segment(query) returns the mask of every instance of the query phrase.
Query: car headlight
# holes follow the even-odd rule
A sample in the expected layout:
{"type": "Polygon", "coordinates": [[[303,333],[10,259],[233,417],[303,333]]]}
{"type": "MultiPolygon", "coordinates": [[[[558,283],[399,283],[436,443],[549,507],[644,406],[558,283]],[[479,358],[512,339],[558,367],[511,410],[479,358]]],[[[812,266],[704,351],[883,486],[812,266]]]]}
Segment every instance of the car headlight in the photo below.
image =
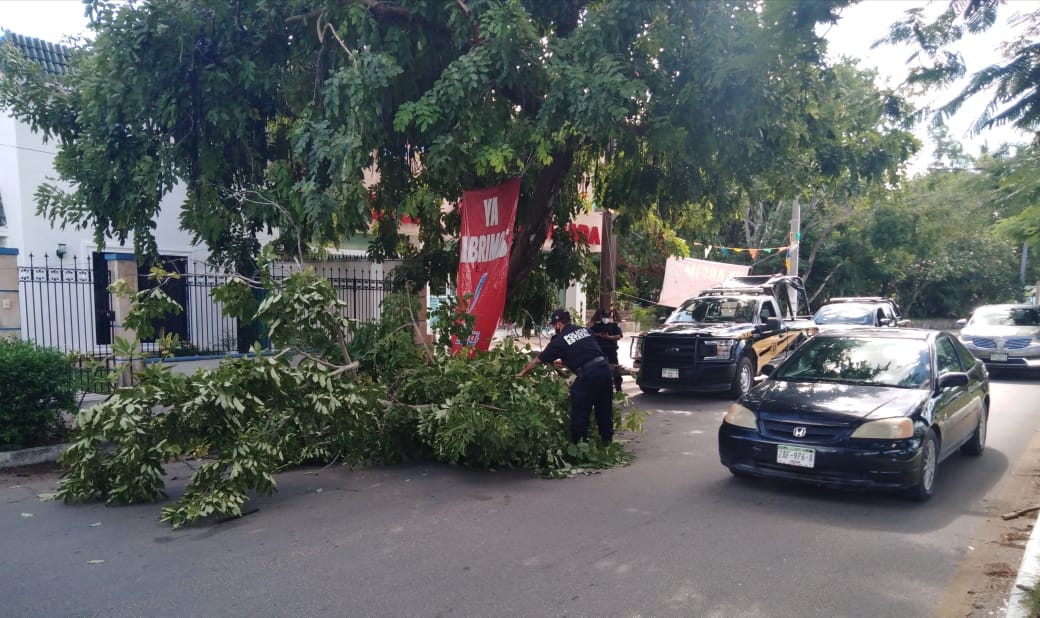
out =
{"type": "Polygon", "coordinates": [[[893,418],[882,419],[865,423],[856,429],[851,436],[852,438],[889,440],[892,439],[905,439],[913,436],[913,423],[911,419],[903,417],[893,418]]]}
{"type": "Polygon", "coordinates": [[[702,342],[703,360],[727,360],[731,358],[731,353],[737,341],[730,339],[707,339],[702,342]]]}
{"type": "Polygon", "coordinates": [[[755,414],[748,408],[738,403],[732,403],[723,419],[723,422],[736,426],[755,430],[757,426],[756,422],[757,420],[755,414]]]}

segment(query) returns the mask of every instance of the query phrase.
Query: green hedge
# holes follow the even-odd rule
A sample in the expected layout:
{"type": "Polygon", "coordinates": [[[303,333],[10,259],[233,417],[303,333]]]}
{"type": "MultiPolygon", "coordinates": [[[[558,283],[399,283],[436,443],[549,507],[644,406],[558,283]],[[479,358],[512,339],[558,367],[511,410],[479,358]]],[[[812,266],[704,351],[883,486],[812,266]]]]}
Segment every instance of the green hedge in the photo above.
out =
{"type": "Polygon", "coordinates": [[[0,338],[0,450],[10,450],[62,442],[68,432],[62,414],[76,411],[76,399],[71,378],[71,363],[66,356],[54,349],[40,348],[29,342],[15,341],[0,338]]]}

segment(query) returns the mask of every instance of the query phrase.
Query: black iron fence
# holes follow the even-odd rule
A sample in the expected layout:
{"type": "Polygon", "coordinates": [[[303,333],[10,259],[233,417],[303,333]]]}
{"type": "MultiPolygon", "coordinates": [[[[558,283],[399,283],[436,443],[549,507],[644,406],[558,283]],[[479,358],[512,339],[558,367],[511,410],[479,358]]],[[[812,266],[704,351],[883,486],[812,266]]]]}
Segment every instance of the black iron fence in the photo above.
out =
{"type": "MultiPolygon", "coordinates": [[[[41,259],[28,255],[28,264],[19,267],[19,291],[22,310],[22,338],[44,346],[95,357],[108,356],[113,334],[112,300],[107,291],[109,272],[105,263],[95,264],[100,258],[57,260],[46,255],[41,259]]],[[[252,324],[240,325],[237,319],[225,316],[222,305],[213,298],[213,289],[226,283],[230,274],[207,263],[177,258],[164,264],[178,271],[180,276],[164,284],[164,290],[183,307],[183,314],[156,321],[154,325],[163,334],[176,333],[179,343],[168,351],[178,356],[219,354],[247,350],[263,333],[262,325],[252,324]]],[[[385,267],[361,258],[310,264],[319,275],[331,282],[344,306],[345,317],[360,321],[378,321],[381,304],[387,292],[384,276],[385,267]]],[[[270,272],[277,282],[303,267],[293,264],[278,264],[270,272]]],[[[155,340],[142,343],[142,351],[149,353],[159,352],[155,340]]],[[[147,274],[142,268],[140,286],[155,286],[145,278],[147,274]]]]}
{"type": "Polygon", "coordinates": [[[19,301],[21,308],[22,338],[41,346],[56,348],[65,352],[77,352],[93,356],[107,355],[111,336],[112,326],[108,310],[107,269],[96,270],[91,259],[55,259],[45,254],[42,259],[30,254],[27,263],[18,267],[19,301]]]}
{"type": "Polygon", "coordinates": [[[337,291],[337,298],[345,305],[344,312],[345,316],[358,321],[373,322],[379,320],[381,304],[388,291],[384,276],[384,266],[373,263],[366,259],[357,258],[323,262],[304,265],[282,263],[273,267],[272,274],[275,280],[279,281],[307,266],[313,267],[318,275],[328,280],[337,291]]]}

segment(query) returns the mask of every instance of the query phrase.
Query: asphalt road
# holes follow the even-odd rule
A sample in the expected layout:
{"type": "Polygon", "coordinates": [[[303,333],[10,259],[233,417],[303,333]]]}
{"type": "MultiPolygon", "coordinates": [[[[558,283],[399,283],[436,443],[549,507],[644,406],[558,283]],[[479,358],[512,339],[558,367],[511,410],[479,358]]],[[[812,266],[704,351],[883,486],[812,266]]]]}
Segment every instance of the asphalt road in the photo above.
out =
{"type": "MultiPolygon", "coordinates": [[[[260,510],[239,520],[176,530],[157,522],[159,505],[109,508],[97,504],[70,506],[38,499],[54,489],[54,476],[0,478],[0,616],[889,616],[931,616],[940,602],[993,512],[996,499],[1040,425],[1040,381],[996,381],[994,385],[988,450],[978,459],[956,455],[940,467],[935,498],[924,505],[881,494],[837,492],[789,484],[735,479],[718,462],[715,432],[728,402],[718,398],[673,394],[631,397],[632,404],[650,413],[643,437],[631,437],[630,448],[639,457],[631,466],[565,480],[542,480],[517,471],[468,471],[427,463],[365,469],[298,470],[279,476],[280,493],[252,501],[260,510]]],[[[178,494],[189,470],[172,468],[169,490],[178,494]]]]}

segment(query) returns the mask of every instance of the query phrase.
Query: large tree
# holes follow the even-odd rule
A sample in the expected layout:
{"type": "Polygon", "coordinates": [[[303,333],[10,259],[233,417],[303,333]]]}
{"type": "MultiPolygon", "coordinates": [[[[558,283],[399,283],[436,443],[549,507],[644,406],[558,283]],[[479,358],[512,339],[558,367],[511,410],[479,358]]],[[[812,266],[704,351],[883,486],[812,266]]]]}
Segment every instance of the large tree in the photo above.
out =
{"type": "Polygon", "coordinates": [[[178,182],[188,188],[180,222],[225,262],[248,269],[261,231],[272,230],[283,249],[320,246],[369,229],[373,210],[380,215],[372,250],[378,255],[414,251],[403,244],[394,225],[401,214],[418,219],[424,227],[416,277],[436,277],[450,271],[457,217],[442,215],[441,203],[456,201],[464,189],[492,185],[510,177],[523,177],[518,227],[510,258],[509,293],[517,292],[532,271],[549,281],[567,281],[582,265],[567,253],[580,248],[561,241],[555,255],[541,256],[542,240],[585,205],[577,189],[582,179],[592,179],[598,205],[617,210],[621,232],[651,207],[668,224],[690,218],[729,219],[762,193],[781,198],[798,193],[805,177],[845,167],[839,144],[818,121],[816,91],[828,77],[815,24],[830,21],[847,0],[664,0],[640,3],[621,0],[448,0],[352,1],[174,0],[120,3],[86,0],[95,37],[78,51],[68,76],[47,76],[6,50],[0,104],[62,144],[55,166],[72,191],[45,186],[38,193],[41,210],[53,219],[124,239],[132,232],[140,253],[153,252],[152,229],[161,200],[178,182]],[[365,184],[366,169],[378,171],[378,185],[365,184]]]}

